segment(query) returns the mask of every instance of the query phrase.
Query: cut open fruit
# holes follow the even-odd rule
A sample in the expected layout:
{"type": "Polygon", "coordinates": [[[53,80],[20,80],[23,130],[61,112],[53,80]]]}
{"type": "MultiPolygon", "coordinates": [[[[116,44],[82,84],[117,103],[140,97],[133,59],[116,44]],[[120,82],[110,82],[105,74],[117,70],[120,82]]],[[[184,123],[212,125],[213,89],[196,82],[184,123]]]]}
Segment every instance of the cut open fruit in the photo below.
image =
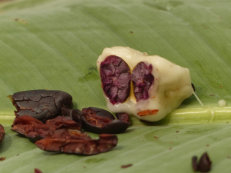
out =
{"type": "Polygon", "coordinates": [[[189,70],[188,69],[175,64],[157,55],[149,55],[127,47],[113,47],[111,48],[105,48],[97,61],[97,66],[100,73],[102,87],[106,98],[108,108],[113,112],[125,112],[136,115],[140,119],[148,121],[156,121],[160,120],[173,110],[177,108],[182,102],[185,99],[192,95],[193,91],[189,70]]]}

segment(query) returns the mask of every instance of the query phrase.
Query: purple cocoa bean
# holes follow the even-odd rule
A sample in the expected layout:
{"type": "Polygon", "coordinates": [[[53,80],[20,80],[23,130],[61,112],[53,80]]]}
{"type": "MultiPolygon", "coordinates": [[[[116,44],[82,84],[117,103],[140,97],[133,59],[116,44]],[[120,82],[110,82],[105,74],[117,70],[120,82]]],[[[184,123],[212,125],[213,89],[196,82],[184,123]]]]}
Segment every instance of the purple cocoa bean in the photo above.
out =
{"type": "Polygon", "coordinates": [[[125,61],[119,57],[114,55],[110,55],[112,56],[109,56],[101,63],[100,68],[100,73],[102,85],[103,90],[105,94],[110,100],[112,104],[122,103],[128,98],[130,91],[130,87],[131,75],[129,67],[125,61]]]}
{"type": "Polygon", "coordinates": [[[152,65],[142,62],[141,62],[137,64],[132,73],[132,77],[131,78],[134,88],[134,94],[136,98],[137,101],[144,100],[148,99],[149,98],[149,94],[148,92],[154,81],[154,75],[153,77],[152,72],[153,68],[152,65]]]}

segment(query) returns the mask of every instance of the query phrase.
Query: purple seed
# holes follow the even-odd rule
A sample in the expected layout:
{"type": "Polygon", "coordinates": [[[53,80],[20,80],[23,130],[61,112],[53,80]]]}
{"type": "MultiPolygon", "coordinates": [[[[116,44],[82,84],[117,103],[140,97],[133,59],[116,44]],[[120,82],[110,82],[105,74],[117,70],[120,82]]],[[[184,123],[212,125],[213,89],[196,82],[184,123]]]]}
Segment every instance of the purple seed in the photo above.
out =
{"type": "Polygon", "coordinates": [[[111,103],[113,104],[122,103],[128,98],[130,90],[130,86],[131,76],[129,67],[126,62],[119,57],[114,55],[110,55],[112,56],[109,56],[101,63],[100,68],[100,73],[102,85],[105,95],[109,98],[111,103]]]}
{"type": "Polygon", "coordinates": [[[142,62],[141,62],[137,64],[132,73],[132,80],[134,87],[134,94],[136,98],[137,101],[144,100],[148,99],[149,98],[149,94],[148,92],[150,88],[154,81],[154,75],[153,77],[152,72],[153,68],[152,65],[142,62]]]}

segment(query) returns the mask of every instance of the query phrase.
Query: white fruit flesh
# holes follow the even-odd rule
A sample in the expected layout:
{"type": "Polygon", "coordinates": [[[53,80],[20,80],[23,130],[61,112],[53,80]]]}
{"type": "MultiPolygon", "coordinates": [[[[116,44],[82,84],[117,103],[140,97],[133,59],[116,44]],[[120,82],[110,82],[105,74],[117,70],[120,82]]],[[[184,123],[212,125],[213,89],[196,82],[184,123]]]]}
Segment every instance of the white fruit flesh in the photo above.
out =
{"type": "Polygon", "coordinates": [[[125,61],[128,65],[131,71],[131,73],[136,65],[140,62],[144,62],[152,65],[153,69],[151,74],[154,76],[154,80],[153,84],[149,90],[149,98],[145,100],[136,101],[133,91],[133,87],[131,87],[131,91],[129,96],[125,102],[116,104],[112,104],[109,99],[106,95],[104,95],[106,99],[108,109],[113,112],[126,112],[134,115],[143,120],[152,122],[161,120],[163,118],[169,113],[178,107],[182,102],[185,99],[192,95],[193,91],[191,84],[190,74],[188,69],[175,64],[159,56],[155,55],[151,56],[136,50],[132,49],[128,47],[114,47],[110,48],[105,48],[102,53],[99,57],[97,61],[97,67],[99,72],[100,65],[107,57],[111,55],[115,55],[119,57],[125,61]],[[140,112],[152,112],[152,110],[158,110],[151,114],[145,115],[141,115],[140,112]]]}

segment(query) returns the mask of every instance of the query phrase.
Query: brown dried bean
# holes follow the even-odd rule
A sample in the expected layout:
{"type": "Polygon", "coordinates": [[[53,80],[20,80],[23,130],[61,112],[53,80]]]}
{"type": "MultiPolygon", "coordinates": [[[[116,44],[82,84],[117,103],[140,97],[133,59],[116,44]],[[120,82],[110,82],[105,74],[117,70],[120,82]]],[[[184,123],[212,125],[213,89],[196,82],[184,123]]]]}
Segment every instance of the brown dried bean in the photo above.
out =
{"type": "Polygon", "coordinates": [[[62,106],[63,107],[72,108],[72,96],[65,92],[56,90],[32,90],[28,91],[23,91],[15,93],[11,96],[12,102],[13,104],[16,108],[15,114],[16,116],[29,115],[43,121],[45,121],[58,115],[60,115],[62,106]]]}
{"type": "Polygon", "coordinates": [[[76,109],[71,109],[64,107],[61,109],[62,114],[61,112],[61,114],[65,116],[71,117],[71,119],[81,124],[82,122],[81,118],[82,114],[82,112],[80,110],[76,109]]]}
{"type": "Polygon", "coordinates": [[[89,131],[96,133],[108,133],[112,134],[121,133],[125,131],[128,127],[130,123],[128,123],[126,115],[119,114],[119,116],[121,119],[115,119],[115,117],[109,112],[103,109],[91,107],[86,108],[82,109],[82,114],[83,128],[89,131]],[[122,115],[123,117],[124,115],[124,119],[122,119],[122,115]]]}

